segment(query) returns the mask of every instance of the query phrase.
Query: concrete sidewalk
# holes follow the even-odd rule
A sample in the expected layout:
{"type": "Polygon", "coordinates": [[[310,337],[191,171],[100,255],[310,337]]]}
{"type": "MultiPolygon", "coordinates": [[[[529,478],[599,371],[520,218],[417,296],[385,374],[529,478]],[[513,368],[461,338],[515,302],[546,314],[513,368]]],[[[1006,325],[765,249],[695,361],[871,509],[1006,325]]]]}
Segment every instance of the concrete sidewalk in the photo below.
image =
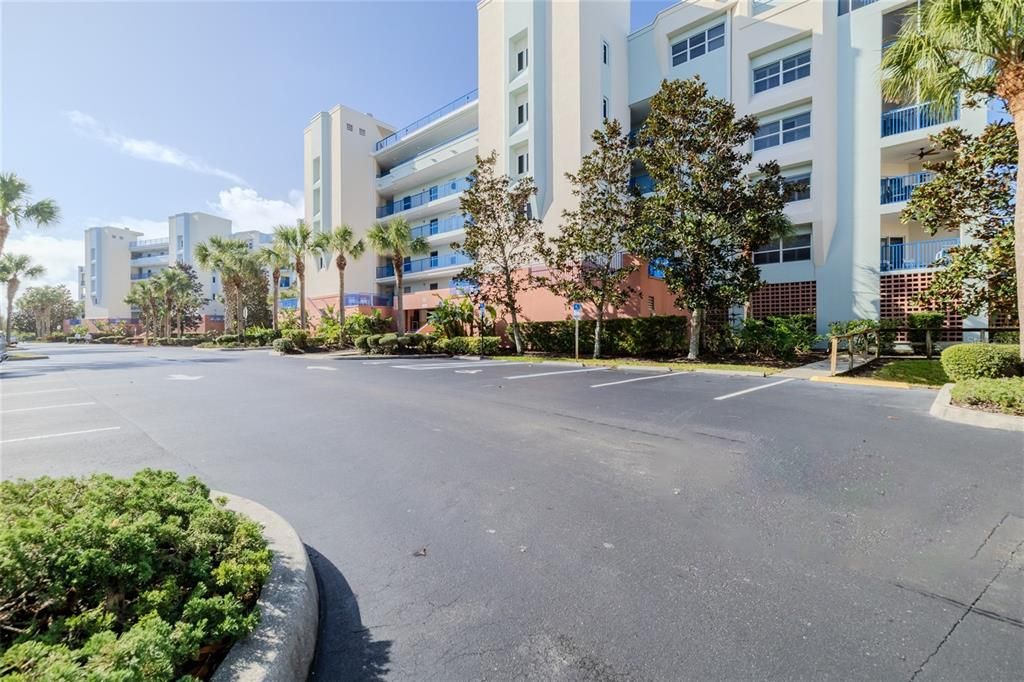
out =
{"type": "MultiPolygon", "coordinates": [[[[831,373],[830,359],[827,357],[821,360],[780,372],[775,376],[790,378],[810,379],[814,377],[829,377],[831,373]]],[[[871,353],[862,353],[854,355],[854,363],[852,369],[849,364],[849,357],[844,353],[838,358],[836,374],[840,375],[863,366],[874,360],[875,356],[871,353]]]]}

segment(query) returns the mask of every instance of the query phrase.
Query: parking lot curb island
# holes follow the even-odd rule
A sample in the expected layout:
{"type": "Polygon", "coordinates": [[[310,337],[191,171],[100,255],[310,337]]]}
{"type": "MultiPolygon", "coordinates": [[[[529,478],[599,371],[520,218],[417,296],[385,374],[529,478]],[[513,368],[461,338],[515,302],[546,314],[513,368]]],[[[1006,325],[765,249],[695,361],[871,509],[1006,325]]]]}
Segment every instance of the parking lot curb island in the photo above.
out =
{"type": "Polygon", "coordinates": [[[998,429],[1010,431],[1024,432],[1024,417],[986,412],[957,406],[951,403],[951,390],[954,384],[949,383],[944,385],[935,399],[929,411],[932,416],[945,420],[985,428],[998,429]]]}
{"type": "Polygon", "coordinates": [[[273,555],[271,572],[257,602],[261,615],[259,624],[249,636],[234,645],[212,677],[212,682],[282,682],[306,679],[314,654],[317,639],[319,604],[315,575],[303,543],[294,528],[278,514],[249,499],[217,491],[211,491],[211,498],[226,497],[228,508],[249,518],[261,525],[273,555]]]}

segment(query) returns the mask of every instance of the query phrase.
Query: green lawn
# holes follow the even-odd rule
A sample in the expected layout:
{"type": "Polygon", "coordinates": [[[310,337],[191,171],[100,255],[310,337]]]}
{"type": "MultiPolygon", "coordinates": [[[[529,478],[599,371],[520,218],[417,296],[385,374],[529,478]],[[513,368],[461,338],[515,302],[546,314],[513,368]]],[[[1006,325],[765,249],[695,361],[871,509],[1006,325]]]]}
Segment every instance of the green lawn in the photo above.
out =
{"type": "Polygon", "coordinates": [[[915,359],[903,359],[890,361],[878,367],[871,372],[870,376],[877,379],[938,387],[950,382],[939,360],[915,359]]]}
{"type": "MultiPolygon", "coordinates": [[[[624,359],[603,359],[597,360],[581,358],[580,362],[585,366],[610,366],[614,367],[623,366],[655,367],[680,371],[691,371],[705,369],[748,372],[769,375],[779,372],[783,368],[752,364],[701,362],[662,362],[650,360],[624,359]]],[[[564,356],[547,356],[526,355],[522,356],[495,356],[495,359],[520,362],[542,362],[547,361],[576,362],[575,358],[564,356]]]]}

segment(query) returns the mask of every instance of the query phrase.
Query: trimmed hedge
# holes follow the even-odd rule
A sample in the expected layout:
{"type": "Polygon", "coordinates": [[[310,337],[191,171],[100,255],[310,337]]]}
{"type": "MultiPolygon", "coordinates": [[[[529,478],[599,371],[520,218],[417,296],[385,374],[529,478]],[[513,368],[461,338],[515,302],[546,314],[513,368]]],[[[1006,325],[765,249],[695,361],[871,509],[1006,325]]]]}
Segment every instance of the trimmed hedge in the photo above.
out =
{"type": "Polygon", "coordinates": [[[365,352],[370,352],[370,347],[368,341],[369,335],[363,334],[365,335],[359,335],[354,338],[354,344],[356,348],[365,352]]]}
{"type": "Polygon", "coordinates": [[[463,337],[440,338],[436,343],[438,351],[455,355],[496,355],[500,349],[501,341],[499,337],[477,337],[463,337]]]}
{"type": "Polygon", "coordinates": [[[942,351],[941,360],[943,368],[951,379],[956,382],[969,379],[1010,377],[1020,373],[1021,363],[1018,347],[1011,345],[1003,344],[965,343],[951,346],[942,351]]]}
{"type": "Polygon", "coordinates": [[[272,343],[272,350],[283,353],[292,353],[296,351],[295,345],[291,339],[285,338],[274,339],[272,343]]]}
{"type": "Polygon", "coordinates": [[[305,330],[297,329],[285,329],[280,332],[281,339],[282,338],[291,340],[294,345],[297,349],[305,349],[308,343],[309,335],[305,330]]]}
{"type": "Polygon", "coordinates": [[[951,391],[951,397],[954,403],[969,406],[974,406],[1019,416],[1024,416],[1024,377],[1011,377],[998,379],[984,378],[964,380],[956,384],[951,391]]]}
{"type": "Polygon", "coordinates": [[[744,320],[738,335],[738,350],[760,357],[790,359],[800,352],[808,352],[820,338],[815,331],[815,316],[805,314],[789,316],[769,316],[763,319],[752,318],[744,320]]]}
{"type": "MultiPolygon", "coordinates": [[[[603,356],[675,356],[686,352],[688,343],[688,320],[682,316],[654,316],[650,317],[606,319],[602,326],[601,350],[603,356]]],[[[527,351],[565,355],[574,353],[575,322],[571,320],[545,322],[528,322],[520,325],[527,351]]],[[[580,355],[591,355],[593,351],[594,320],[581,320],[580,325],[580,355]]]]}
{"type": "Polygon", "coordinates": [[[5,628],[0,629],[0,678],[15,680],[128,680],[169,681],[202,674],[231,644],[249,633],[260,620],[254,605],[271,567],[271,553],[258,525],[209,500],[209,489],[195,477],[180,479],[177,474],[146,469],[125,480],[102,474],[80,479],[45,479],[0,483],[0,610],[5,628]]]}

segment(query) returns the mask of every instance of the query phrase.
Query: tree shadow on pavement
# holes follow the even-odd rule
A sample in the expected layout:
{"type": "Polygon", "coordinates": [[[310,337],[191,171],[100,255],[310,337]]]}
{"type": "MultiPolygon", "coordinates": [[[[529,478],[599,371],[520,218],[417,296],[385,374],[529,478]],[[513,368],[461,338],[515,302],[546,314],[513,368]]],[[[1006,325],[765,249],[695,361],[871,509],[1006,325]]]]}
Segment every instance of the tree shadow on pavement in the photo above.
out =
{"type": "Polygon", "coordinates": [[[319,621],[317,647],[308,680],[344,680],[354,682],[372,682],[384,680],[388,670],[392,640],[373,641],[371,631],[363,625],[357,601],[347,581],[333,563],[308,544],[306,548],[315,571],[319,596],[319,621]]]}

